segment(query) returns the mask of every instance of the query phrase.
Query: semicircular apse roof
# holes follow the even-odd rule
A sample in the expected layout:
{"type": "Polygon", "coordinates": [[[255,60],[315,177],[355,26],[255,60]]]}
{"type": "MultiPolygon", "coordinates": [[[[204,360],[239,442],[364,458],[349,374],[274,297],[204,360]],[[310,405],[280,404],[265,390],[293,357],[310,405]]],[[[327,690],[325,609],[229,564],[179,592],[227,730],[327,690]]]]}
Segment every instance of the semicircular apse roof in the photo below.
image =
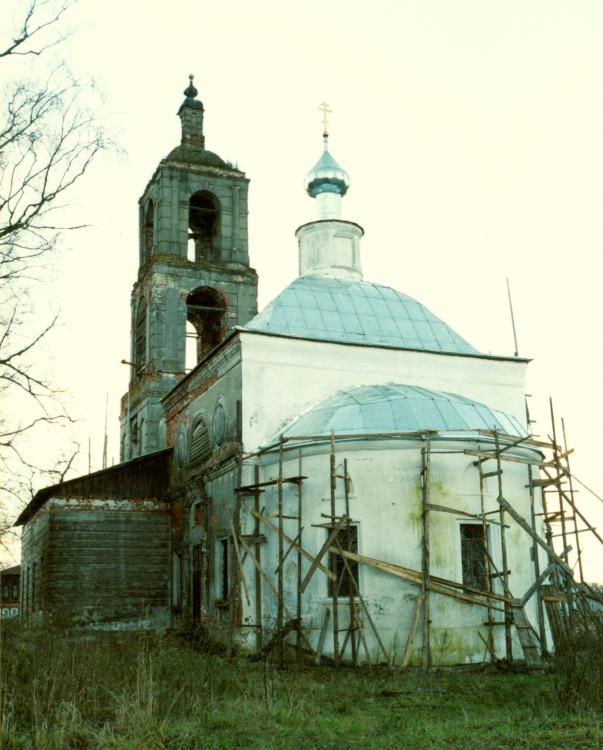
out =
{"type": "Polygon", "coordinates": [[[297,278],[243,328],[248,330],[287,336],[336,342],[372,345],[452,353],[481,354],[477,350],[423,305],[410,297],[389,287],[364,281],[354,281],[326,275],[308,275],[297,278]]]}
{"type": "Polygon", "coordinates": [[[340,390],[312,407],[289,423],[282,433],[284,437],[307,436],[330,436],[332,430],[337,434],[353,435],[358,434],[409,432],[433,430],[446,432],[488,430],[496,430],[506,435],[521,437],[527,436],[526,430],[517,419],[498,410],[459,395],[402,384],[389,383],[378,385],[361,386],[340,390]]]}

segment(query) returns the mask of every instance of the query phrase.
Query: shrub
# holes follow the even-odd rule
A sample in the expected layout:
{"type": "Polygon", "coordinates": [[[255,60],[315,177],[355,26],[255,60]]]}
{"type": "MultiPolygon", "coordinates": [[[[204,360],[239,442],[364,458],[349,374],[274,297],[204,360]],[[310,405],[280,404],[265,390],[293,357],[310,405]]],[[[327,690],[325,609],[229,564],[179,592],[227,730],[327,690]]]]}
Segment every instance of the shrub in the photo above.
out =
{"type": "Polygon", "coordinates": [[[552,663],[556,674],[555,687],[556,696],[560,705],[572,711],[595,711],[603,714],[603,603],[592,599],[583,601],[580,607],[572,611],[570,617],[571,627],[567,637],[558,647],[552,663]]]}

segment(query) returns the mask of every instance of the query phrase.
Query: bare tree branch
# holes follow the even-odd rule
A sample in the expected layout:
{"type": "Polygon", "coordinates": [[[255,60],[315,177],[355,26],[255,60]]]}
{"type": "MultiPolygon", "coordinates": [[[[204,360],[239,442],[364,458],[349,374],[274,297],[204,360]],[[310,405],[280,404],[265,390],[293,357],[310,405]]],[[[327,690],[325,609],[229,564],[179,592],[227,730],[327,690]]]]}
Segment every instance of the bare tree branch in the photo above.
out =
{"type": "Polygon", "coordinates": [[[39,56],[51,48],[64,41],[72,32],[57,30],[59,21],[66,11],[74,4],[76,0],[69,0],[58,5],[50,0],[31,0],[24,13],[22,21],[14,36],[0,52],[0,58],[16,55],[30,55],[39,56]],[[36,47],[29,46],[39,41],[37,40],[50,30],[52,35],[43,41],[36,47]]]}
{"type": "Polygon", "coordinates": [[[28,65],[26,74],[19,71],[24,56],[40,57],[64,41],[72,33],[63,23],[65,14],[78,0],[26,0],[12,30],[6,20],[0,20],[0,72],[1,90],[0,105],[0,391],[3,407],[0,411],[0,467],[3,483],[0,499],[0,520],[6,516],[4,503],[18,498],[21,506],[30,499],[40,476],[46,481],[64,481],[79,452],[79,445],[66,453],[60,453],[50,469],[41,465],[39,446],[34,437],[41,431],[67,425],[73,421],[61,402],[60,393],[45,372],[43,346],[57,324],[58,313],[45,304],[45,274],[63,233],[84,226],[79,222],[61,221],[60,216],[69,203],[70,191],[86,173],[99,154],[110,146],[103,119],[102,98],[92,82],[75,79],[64,63],[45,58],[37,73],[28,65]],[[39,322],[38,310],[46,306],[46,322],[39,322]]]}

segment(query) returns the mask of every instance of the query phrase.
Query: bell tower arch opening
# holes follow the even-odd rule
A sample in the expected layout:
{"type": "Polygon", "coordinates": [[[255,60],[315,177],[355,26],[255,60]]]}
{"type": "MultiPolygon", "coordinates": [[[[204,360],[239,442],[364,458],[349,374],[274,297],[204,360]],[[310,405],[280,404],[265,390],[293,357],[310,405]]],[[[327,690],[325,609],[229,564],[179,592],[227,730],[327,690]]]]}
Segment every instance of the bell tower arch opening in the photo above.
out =
{"type": "Polygon", "coordinates": [[[203,191],[198,191],[191,196],[189,202],[189,238],[187,256],[189,260],[198,263],[215,260],[219,260],[219,249],[218,245],[220,210],[220,204],[217,198],[209,192],[203,191]]]}
{"type": "Polygon", "coordinates": [[[134,366],[131,371],[133,380],[144,372],[147,361],[147,304],[145,298],[141,297],[135,309],[133,357],[134,366]]]}
{"type": "Polygon", "coordinates": [[[186,299],[187,313],[187,340],[190,340],[191,325],[195,333],[192,333],[196,355],[193,366],[200,362],[207,354],[225,338],[226,332],[226,319],[227,301],[223,292],[211,287],[201,287],[191,292],[186,299]]]}
{"type": "Polygon", "coordinates": [[[132,445],[139,446],[145,453],[160,449],[166,445],[163,398],[172,390],[181,374],[194,368],[215,347],[223,341],[230,328],[247,323],[257,312],[257,274],[249,264],[248,237],[248,195],[249,181],[244,172],[206,148],[203,131],[204,107],[190,77],[178,114],[181,124],[181,141],[158,164],[137,205],[139,234],[138,250],[139,268],[131,295],[130,378],[128,390],[122,399],[121,424],[122,460],[132,457],[132,445]]]}

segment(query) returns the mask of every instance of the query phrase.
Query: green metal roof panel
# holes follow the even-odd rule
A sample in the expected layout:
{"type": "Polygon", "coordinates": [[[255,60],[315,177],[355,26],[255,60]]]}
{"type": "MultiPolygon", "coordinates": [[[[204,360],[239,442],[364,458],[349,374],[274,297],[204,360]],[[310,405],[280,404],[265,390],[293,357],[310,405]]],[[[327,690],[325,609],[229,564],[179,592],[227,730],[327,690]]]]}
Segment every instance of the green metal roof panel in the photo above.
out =
{"type": "Polygon", "coordinates": [[[429,390],[421,387],[389,383],[380,385],[362,386],[340,390],[311,408],[291,422],[282,433],[285,437],[312,435],[328,437],[333,429],[338,434],[361,434],[436,430],[446,432],[488,430],[496,430],[504,434],[520,437],[528,436],[526,430],[516,418],[486,405],[456,394],[429,390]]]}
{"type": "Polygon", "coordinates": [[[309,339],[453,353],[474,354],[480,353],[427,308],[410,297],[386,286],[362,281],[354,281],[326,275],[310,275],[297,278],[277,297],[246,325],[245,329],[309,339]]]}

